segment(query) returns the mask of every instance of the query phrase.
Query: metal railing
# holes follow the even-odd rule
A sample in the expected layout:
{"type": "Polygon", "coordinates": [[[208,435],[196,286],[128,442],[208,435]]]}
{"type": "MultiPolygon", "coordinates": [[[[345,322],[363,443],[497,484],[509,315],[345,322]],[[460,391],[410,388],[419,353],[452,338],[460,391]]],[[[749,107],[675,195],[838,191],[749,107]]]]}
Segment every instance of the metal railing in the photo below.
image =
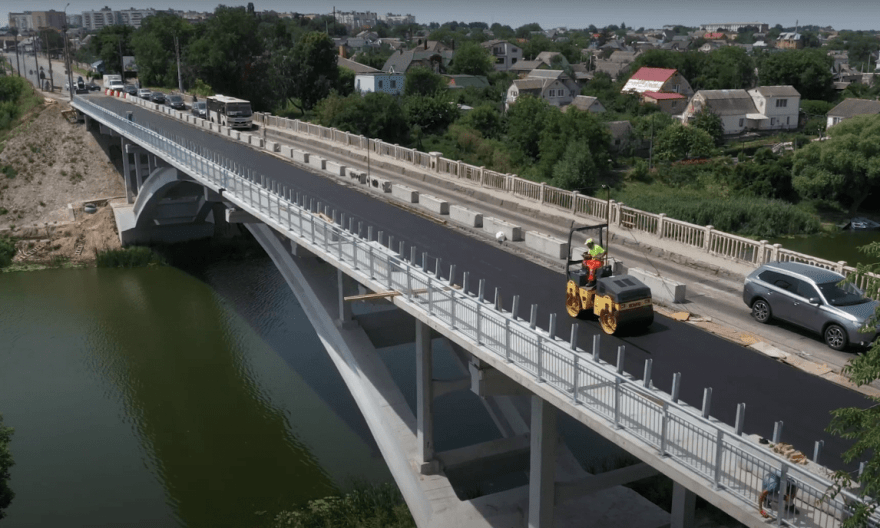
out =
{"type": "Polygon", "coordinates": [[[562,401],[602,418],[608,426],[626,431],[644,447],[675,461],[680,468],[700,477],[715,492],[742,500],[742,508],[755,508],[763,477],[772,471],[797,483],[799,515],[777,507],[777,525],[835,527],[848,515],[847,504],[860,500],[848,491],[829,499],[832,483],[795,465],[731,430],[728,426],[705,418],[662,392],[623,373],[621,353],[617,368],[599,359],[597,339],[591,355],[577,348],[577,324],[573,327],[570,343],[538,329],[533,320],[528,322],[454,286],[452,271],[443,279],[438,259],[434,270],[429,270],[425,253],[419,258],[413,246],[407,260],[401,247],[395,251],[372,239],[372,228],[365,239],[349,220],[349,229],[315,214],[315,200],[258,174],[252,173],[213,153],[198,151],[185,139],[146,128],[79,97],[74,104],[78,109],[103,118],[111,129],[154,150],[209,187],[223,190],[223,196],[335,266],[344,268],[357,280],[378,290],[393,290],[403,293],[394,301],[406,303],[420,318],[431,318],[458,340],[464,340],[503,360],[506,364],[552,389],[562,401]]]}

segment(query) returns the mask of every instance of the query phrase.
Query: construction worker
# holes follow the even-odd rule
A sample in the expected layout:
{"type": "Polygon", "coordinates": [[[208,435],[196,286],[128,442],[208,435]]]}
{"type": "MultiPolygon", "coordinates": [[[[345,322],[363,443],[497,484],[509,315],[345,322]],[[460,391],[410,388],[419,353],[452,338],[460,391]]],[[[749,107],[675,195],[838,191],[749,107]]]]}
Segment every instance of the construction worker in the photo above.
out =
{"type": "MultiPolygon", "coordinates": [[[[769,513],[764,510],[764,505],[770,502],[780,490],[781,486],[781,475],[775,470],[767,474],[763,480],[762,485],[762,492],[759,498],[758,503],[760,514],[765,518],[769,517],[769,513]]],[[[794,502],[797,491],[797,486],[795,482],[789,478],[786,483],[783,495],[783,509],[796,514],[800,513],[794,505],[794,502]]]]}
{"type": "Polygon", "coordinates": [[[588,238],[585,243],[588,251],[582,254],[583,259],[583,268],[589,271],[588,281],[591,285],[595,283],[596,277],[596,270],[602,267],[605,253],[605,249],[593,242],[592,238],[588,238]]]}
{"type": "Polygon", "coordinates": [[[605,255],[605,249],[597,244],[595,244],[592,238],[587,238],[585,244],[587,248],[589,256],[593,259],[597,260],[601,260],[605,255]]]}

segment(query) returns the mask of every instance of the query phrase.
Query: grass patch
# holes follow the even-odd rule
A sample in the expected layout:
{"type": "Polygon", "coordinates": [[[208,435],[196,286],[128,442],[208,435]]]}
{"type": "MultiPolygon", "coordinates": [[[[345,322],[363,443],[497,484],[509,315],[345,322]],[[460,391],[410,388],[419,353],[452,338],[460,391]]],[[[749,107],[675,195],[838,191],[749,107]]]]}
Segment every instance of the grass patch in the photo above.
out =
{"type": "Polygon", "coordinates": [[[0,269],[8,266],[12,263],[12,259],[15,255],[15,239],[5,236],[0,236],[0,269]]]}
{"type": "Polygon", "coordinates": [[[162,258],[147,247],[134,246],[132,247],[119,249],[96,251],[96,266],[102,268],[124,268],[143,267],[151,265],[157,265],[166,263],[162,258]]]}
{"type": "Polygon", "coordinates": [[[342,528],[414,528],[416,525],[399,491],[394,485],[386,483],[380,485],[358,484],[354,491],[339,497],[331,497],[309,501],[308,506],[292,511],[278,513],[269,525],[276,528],[321,528],[325,527],[342,528]]]}
{"type": "Polygon", "coordinates": [[[13,179],[17,176],[17,172],[13,166],[8,164],[0,167],[0,172],[8,179],[13,179]]]}

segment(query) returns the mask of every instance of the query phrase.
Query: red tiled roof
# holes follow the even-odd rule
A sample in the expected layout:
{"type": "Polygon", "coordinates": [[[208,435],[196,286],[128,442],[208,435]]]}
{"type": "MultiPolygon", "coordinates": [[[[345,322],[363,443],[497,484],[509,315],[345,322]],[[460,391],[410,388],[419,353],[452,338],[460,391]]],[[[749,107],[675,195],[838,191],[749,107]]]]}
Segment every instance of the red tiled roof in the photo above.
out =
{"type": "Polygon", "coordinates": [[[725,35],[721,32],[715,32],[711,33],[706,33],[702,36],[706,39],[712,39],[710,40],[719,39],[723,39],[725,35]]]}
{"type": "Polygon", "coordinates": [[[650,92],[649,92],[643,92],[643,96],[649,97],[656,100],[684,99],[685,97],[684,95],[677,93],[650,92]]]}
{"type": "Polygon", "coordinates": [[[654,68],[646,67],[641,67],[630,79],[649,81],[656,81],[663,82],[667,80],[676,73],[675,69],[654,68]]]}

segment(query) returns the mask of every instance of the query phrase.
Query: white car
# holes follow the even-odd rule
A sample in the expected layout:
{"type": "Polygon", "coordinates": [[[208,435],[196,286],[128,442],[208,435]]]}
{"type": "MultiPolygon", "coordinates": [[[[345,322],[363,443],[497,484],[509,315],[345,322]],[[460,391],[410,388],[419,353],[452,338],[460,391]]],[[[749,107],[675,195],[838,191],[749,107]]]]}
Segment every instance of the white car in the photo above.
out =
{"type": "Polygon", "coordinates": [[[150,100],[152,94],[151,90],[144,88],[142,88],[138,90],[137,95],[139,98],[150,100]]]}

